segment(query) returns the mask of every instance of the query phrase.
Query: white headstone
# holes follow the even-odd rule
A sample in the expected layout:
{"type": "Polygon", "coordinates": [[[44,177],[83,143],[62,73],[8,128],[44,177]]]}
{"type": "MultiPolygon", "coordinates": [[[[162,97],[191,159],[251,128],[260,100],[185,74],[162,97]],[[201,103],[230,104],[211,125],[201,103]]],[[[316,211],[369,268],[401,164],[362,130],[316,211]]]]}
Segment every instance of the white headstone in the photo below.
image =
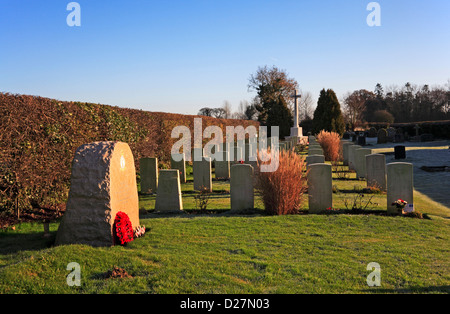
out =
{"type": "Polygon", "coordinates": [[[387,174],[387,209],[388,213],[393,214],[398,213],[397,208],[391,204],[400,199],[404,200],[409,204],[413,204],[413,189],[414,191],[413,182],[413,165],[410,163],[396,162],[398,163],[393,163],[387,164],[386,168],[387,174]]]}
{"type": "Polygon", "coordinates": [[[306,162],[309,166],[309,164],[321,163],[325,163],[325,156],[323,155],[311,155],[306,157],[306,162]]]}
{"type": "Polygon", "coordinates": [[[322,148],[312,148],[308,150],[308,154],[309,156],[314,155],[322,155],[324,154],[322,148]]]}
{"type": "Polygon", "coordinates": [[[346,142],[342,142],[343,161],[343,165],[346,166],[348,166],[349,162],[349,156],[348,158],[349,148],[352,144],[353,146],[353,143],[348,141],[344,141],[346,142]]]}
{"type": "Polygon", "coordinates": [[[324,212],[327,208],[332,207],[332,168],[330,164],[311,164],[307,166],[308,172],[307,178],[308,182],[308,189],[309,211],[311,213],[317,213],[324,212]]]}
{"type": "Polygon", "coordinates": [[[350,170],[356,170],[356,166],[355,151],[358,149],[362,148],[361,146],[357,145],[350,145],[348,153],[349,166],[348,164],[350,170]]]}
{"type": "Polygon", "coordinates": [[[182,154],[173,154],[171,157],[171,169],[175,169],[179,171],[180,178],[180,182],[182,183],[186,183],[186,172],[185,159],[185,155],[184,153],[182,154]]]}
{"type": "Polygon", "coordinates": [[[183,209],[181,188],[178,170],[160,170],[159,183],[155,207],[155,211],[159,213],[168,213],[179,212],[183,209]]]}
{"type": "Polygon", "coordinates": [[[310,145],[316,143],[317,143],[317,141],[315,137],[313,136],[308,136],[308,141],[310,145]]]}
{"type": "Polygon", "coordinates": [[[229,152],[227,151],[223,151],[221,152],[220,152],[222,156],[222,161],[216,160],[215,163],[215,175],[216,179],[229,179],[230,177],[230,169],[229,152]]]}
{"type": "Polygon", "coordinates": [[[372,153],[371,149],[368,149],[363,148],[359,149],[355,149],[355,162],[356,166],[357,178],[366,178],[366,156],[371,154],[372,153]]]}
{"type": "Polygon", "coordinates": [[[240,211],[254,208],[254,195],[253,172],[253,167],[247,164],[236,164],[231,167],[230,193],[231,201],[231,211],[240,211]]]}
{"type": "Polygon", "coordinates": [[[234,154],[232,160],[231,159],[229,160],[233,163],[239,163],[239,162],[244,160],[243,155],[243,149],[241,147],[235,146],[234,147],[234,154]]]}
{"type": "Polygon", "coordinates": [[[139,164],[140,162],[140,181],[141,193],[145,194],[152,193],[157,193],[158,181],[159,172],[158,169],[158,158],[141,158],[139,164]]]}
{"type": "Polygon", "coordinates": [[[196,161],[194,160],[193,164],[194,186],[194,190],[200,191],[204,189],[208,190],[208,191],[212,192],[212,173],[211,158],[205,157],[200,161],[196,161]]]}
{"type": "Polygon", "coordinates": [[[386,159],[384,154],[372,154],[366,156],[366,172],[367,176],[366,179],[368,187],[373,187],[378,188],[382,191],[386,191],[386,159]]]}

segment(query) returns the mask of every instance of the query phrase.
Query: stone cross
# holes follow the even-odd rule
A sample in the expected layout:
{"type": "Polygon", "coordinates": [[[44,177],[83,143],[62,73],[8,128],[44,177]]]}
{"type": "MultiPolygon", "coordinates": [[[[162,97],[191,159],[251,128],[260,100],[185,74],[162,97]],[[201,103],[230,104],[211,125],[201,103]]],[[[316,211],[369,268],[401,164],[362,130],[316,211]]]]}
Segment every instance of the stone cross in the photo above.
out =
{"type": "Polygon", "coordinates": [[[301,98],[301,95],[297,93],[299,92],[296,90],[295,89],[294,95],[289,96],[292,98],[294,98],[294,127],[298,127],[299,126],[298,115],[298,99],[301,98]]]}

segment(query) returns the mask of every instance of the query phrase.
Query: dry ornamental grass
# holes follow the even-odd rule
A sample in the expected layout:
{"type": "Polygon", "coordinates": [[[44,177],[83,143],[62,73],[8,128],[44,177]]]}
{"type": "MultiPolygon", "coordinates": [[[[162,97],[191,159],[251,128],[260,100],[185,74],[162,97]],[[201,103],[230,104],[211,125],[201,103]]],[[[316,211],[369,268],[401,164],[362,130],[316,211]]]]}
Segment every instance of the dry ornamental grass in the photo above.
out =
{"type": "Polygon", "coordinates": [[[323,150],[325,158],[325,160],[330,161],[338,161],[341,159],[340,136],[338,133],[332,132],[328,132],[323,130],[317,135],[317,140],[321,146],[323,150]]]}
{"type": "MultiPolygon", "coordinates": [[[[262,198],[266,211],[271,214],[280,215],[296,214],[302,204],[302,197],[307,188],[306,179],[306,174],[304,171],[306,164],[304,158],[293,152],[289,152],[281,151],[279,155],[279,166],[277,170],[272,172],[261,172],[259,167],[256,173],[256,187],[261,192],[262,198]]],[[[265,163],[260,160],[259,163],[265,163]]]]}

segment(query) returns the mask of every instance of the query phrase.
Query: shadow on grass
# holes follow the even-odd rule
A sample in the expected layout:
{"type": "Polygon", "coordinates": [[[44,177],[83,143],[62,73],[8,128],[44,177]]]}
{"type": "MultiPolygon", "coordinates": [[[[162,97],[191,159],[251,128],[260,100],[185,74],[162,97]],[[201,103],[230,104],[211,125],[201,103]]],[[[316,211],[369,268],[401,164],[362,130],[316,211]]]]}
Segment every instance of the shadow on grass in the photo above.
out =
{"type": "MultiPolygon", "coordinates": [[[[164,218],[187,218],[189,219],[201,217],[261,217],[278,216],[273,214],[269,213],[262,209],[255,208],[241,211],[232,211],[229,209],[217,209],[202,211],[195,209],[186,209],[181,212],[169,213],[160,213],[153,211],[149,211],[144,215],[139,218],[141,219],[164,218]]],[[[400,217],[414,219],[419,219],[417,216],[411,215],[390,214],[385,210],[362,210],[341,209],[337,210],[331,210],[318,213],[312,214],[307,210],[300,210],[295,214],[286,216],[307,215],[320,215],[324,216],[341,215],[367,215],[393,217],[400,217]]],[[[427,214],[422,214],[422,219],[432,220],[427,214]]]]}
{"type": "MultiPolygon", "coordinates": [[[[230,194],[229,190],[223,189],[213,189],[211,193],[212,196],[219,195],[228,195],[230,194]]],[[[194,195],[199,194],[199,191],[193,190],[189,190],[185,191],[182,191],[183,196],[186,195],[194,195]]]]}
{"type": "Polygon", "coordinates": [[[396,293],[404,294],[419,293],[450,293],[450,287],[449,285],[445,285],[443,286],[439,286],[417,287],[405,288],[389,289],[377,288],[367,289],[362,292],[371,293],[385,293],[389,294],[396,293]]]}
{"type": "Polygon", "coordinates": [[[146,215],[141,216],[140,219],[165,218],[185,218],[189,219],[201,217],[252,217],[259,216],[257,217],[266,216],[271,216],[261,209],[252,209],[240,211],[232,211],[228,208],[229,209],[214,209],[202,211],[198,209],[185,209],[181,212],[167,213],[160,213],[153,211],[148,211],[146,215]]]}
{"type": "Polygon", "coordinates": [[[51,247],[54,243],[56,238],[56,231],[49,233],[47,237],[44,237],[44,233],[35,232],[25,233],[0,232],[0,255],[12,254],[16,253],[20,251],[36,251],[44,249],[51,247]]]}
{"type": "Polygon", "coordinates": [[[340,181],[354,181],[363,182],[365,181],[358,179],[360,178],[333,178],[333,180],[340,181]]]}

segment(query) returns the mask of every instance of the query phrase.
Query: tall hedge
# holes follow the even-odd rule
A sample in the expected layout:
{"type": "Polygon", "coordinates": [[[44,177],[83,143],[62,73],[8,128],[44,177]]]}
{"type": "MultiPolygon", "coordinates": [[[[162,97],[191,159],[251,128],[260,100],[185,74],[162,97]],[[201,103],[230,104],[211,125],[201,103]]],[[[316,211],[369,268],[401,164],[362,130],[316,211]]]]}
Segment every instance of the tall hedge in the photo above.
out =
{"type": "MultiPolygon", "coordinates": [[[[70,183],[71,164],[76,149],[82,144],[97,141],[120,141],[127,142],[133,151],[136,167],[139,172],[139,158],[153,156],[166,163],[169,161],[172,144],[179,139],[171,139],[172,128],[179,125],[188,126],[193,134],[194,120],[197,116],[135,110],[90,103],[68,102],[34,96],[0,93],[0,211],[17,208],[28,208],[60,203],[66,200],[70,183]]],[[[240,125],[246,127],[250,125],[259,126],[258,122],[253,121],[217,119],[209,117],[201,117],[203,128],[212,125],[220,126],[225,133],[225,127],[240,125]]]]}

